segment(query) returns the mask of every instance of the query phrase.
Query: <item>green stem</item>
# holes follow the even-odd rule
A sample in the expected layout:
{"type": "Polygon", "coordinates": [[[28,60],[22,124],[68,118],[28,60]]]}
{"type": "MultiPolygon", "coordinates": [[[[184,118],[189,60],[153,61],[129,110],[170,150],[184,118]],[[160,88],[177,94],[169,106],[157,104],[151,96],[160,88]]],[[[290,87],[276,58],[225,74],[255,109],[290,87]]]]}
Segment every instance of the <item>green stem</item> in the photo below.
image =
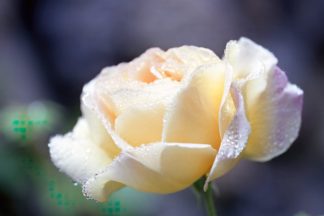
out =
{"type": "Polygon", "coordinates": [[[209,183],[208,188],[206,192],[202,192],[204,197],[204,201],[206,208],[208,216],[217,216],[216,212],[215,203],[214,205],[213,191],[211,187],[211,183],[210,185],[209,183]]]}
{"type": "Polygon", "coordinates": [[[207,215],[210,216],[217,216],[216,210],[214,202],[213,194],[213,190],[210,183],[208,186],[208,188],[206,192],[203,190],[203,188],[206,178],[204,177],[194,183],[193,187],[195,190],[195,191],[199,193],[203,201],[207,211],[207,215]]]}

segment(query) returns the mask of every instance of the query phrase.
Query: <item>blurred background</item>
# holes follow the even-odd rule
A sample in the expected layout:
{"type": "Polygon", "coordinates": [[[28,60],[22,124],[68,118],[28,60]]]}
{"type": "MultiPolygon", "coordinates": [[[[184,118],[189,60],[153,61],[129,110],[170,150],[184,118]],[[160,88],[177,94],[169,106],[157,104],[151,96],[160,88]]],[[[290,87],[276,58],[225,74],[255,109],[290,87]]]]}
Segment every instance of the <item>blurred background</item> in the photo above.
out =
{"type": "Polygon", "coordinates": [[[215,182],[216,205],[220,216],[260,216],[324,215],[324,108],[324,1],[318,0],[169,0],[160,1],[128,0],[111,1],[103,0],[0,0],[0,215],[70,215],[171,216],[182,215],[191,216],[204,215],[204,208],[196,199],[191,189],[169,195],[158,195],[142,193],[127,188],[115,194],[109,202],[101,204],[83,198],[80,186],[61,173],[54,167],[49,158],[47,144],[50,136],[59,133],[64,133],[72,128],[80,114],[80,95],[83,85],[99,73],[103,67],[130,60],[144,52],[148,47],[160,47],[164,49],[185,44],[207,47],[222,56],[225,45],[228,40],[246,36],[272,51],[278,57],[280,67],[286,71],[291,82],[295,83],[305,90],[303,122],[299,138],[286,154],[267,163],[255,163],[243,161],[231,172],[215,182]]]}

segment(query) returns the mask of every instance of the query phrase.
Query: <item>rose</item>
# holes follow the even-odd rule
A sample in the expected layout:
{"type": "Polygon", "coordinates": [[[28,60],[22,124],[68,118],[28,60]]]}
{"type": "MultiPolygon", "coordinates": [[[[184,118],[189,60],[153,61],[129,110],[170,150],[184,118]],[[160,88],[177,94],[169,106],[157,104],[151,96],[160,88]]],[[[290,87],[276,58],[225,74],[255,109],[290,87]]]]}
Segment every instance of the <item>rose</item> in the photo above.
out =
{"type": "Polygon", "coordinates": [[[156,48],[150,49],[138,58],[129,63],[123,63],[117,66],[105,68],[99,75],[84,87],[82,97],[82,108],[83,116],[78,121],[72,132],[65,135],[52,138],[49,145],[51,157],[55,165],[82,185],[85,195],[103,202],[109,194],[125,186],[129,186],[143,192],[169,193],[181,190],[191,185],[202,176],[207,175],[206,184],[227,172],[242,158],[260,161],[269,160],[287,150],[297,136],[300,127],[303,93],[298,87],[289,83],[285,74],[276,66],[277,60],[272,53],[244,37],[237,41],[231,41],[227,44],[224,57],[220,60],[211,50],[190,46],[186,46],[170,49],[165,52],[156,48]]]}

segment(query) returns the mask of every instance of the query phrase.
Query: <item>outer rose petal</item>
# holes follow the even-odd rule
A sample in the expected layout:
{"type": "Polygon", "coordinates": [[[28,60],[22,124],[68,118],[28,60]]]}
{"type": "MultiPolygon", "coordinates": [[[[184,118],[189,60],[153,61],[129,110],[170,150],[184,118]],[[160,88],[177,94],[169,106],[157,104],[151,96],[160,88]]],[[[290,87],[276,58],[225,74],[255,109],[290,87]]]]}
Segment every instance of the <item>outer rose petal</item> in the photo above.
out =
{"type": "Polygon", "coordinates": [[[272,53],[248,39],[242,38],[237,42],[229,42],[226,49],[224,58],[233,65],[234,75],[241,88],[246,106],[247,114],[251,127],[251,133],[245,153],[245,157],[255,160],[263,161],[271,159],[287,150],[291,144],[297,137],[301,121],[301,115],[303,92],[299,88],[294,85],[289,84],[286,75],[278,68],[276,68],[277,60],[272,53]]]}
{"type": "Polygon", "coordinates": [[[95,174],[98,170],[103,168],[110,164],[112,160],[108,157],[106,153],[97,145],[92,140],[87,122],[83,119],[79,119],[73,131],[63,136],[56,136],[51,139],[49,145],[51,158],[55,165],[68,175],[72,177],[76,182],[83,183],[95,174]]]}
{"type": "Polygon", "coordinates": [[[115,117],[112,111],[111,104],[109,100],[99,93],[105,93],[98,90],[97,85],[98,80],[93,80],[84,87],[82,97],[82,101],[83,107],[85,107],[87,111],[99,119],[102,124],[113,142],[109,142],[107,146],[103,146],[103,148],[107,149],[109,154],[113,153],[114,157],[119,154],[121,150],[126,149],[131,146],[121,138],[116,132],[113,128],[113,122],[115,117]]]}
{"type": "Polygon", "coordinates": [[[119,187],[114,186],[116,182],[129,186],[143,192],[170,193],[181,190],[189,186],[207,172],[210,168],[216,152],[210,145],[202,144],[198,145],[194,144],[168,143],[155,143],[135,148],[131,148],[121,153],[102,173],[97,175],[86,183],[84,187],[84,192],[90,197],[100,201],[105,201],[108,195],[119,187]]]}
{"type": "Polygon", "coordinates": [[[220,142],[218,122],[218,113],[224,91],[224,82],[227,69],[226,65],[222,63],[198,67],[187,80],[183,80],[184,84],[178,94],[174,99],[174,101],[168,108],[165,117],[165,121],[163,129],[162,141],[170,142],[193,143],[204,143],[212,145],[217,150],[220,142]]]}
{"type": "MultiPolygon", "coordinates": [[[[226,103],[231,103],[231,99],[233,99],[236,110],[234,115],[231,121],[222,138],[222,141],[214,162],[206,181],[204,188],[207,189],[208,182],[209,182],[219,177],[224,174],[232,168],[240,158],[240,155],[244,149],[247,143],[249,132],[250,134],[250,126],[245,114],[244,101],[241,93],[238,88],[232,84],[231,89],[232,97],[228,96],[223,106],[230,105],[226,103]]],[[[220,114],[222,118],[230,118],[231,113],[229,113],[224,108],[220,114]]]]}
{"type": "Polygon", "coordinates": [[[224,59],[228,61],[233,67],[235,79],[240,80],[249,80],[254,78],[260,76],[260,74],[266,73],[272,69],[276,65],[278,61],[274,55],[269,51],[265,49],[261,46],[248,39],[243,37],[238,42],[234,41],[230,41],[226,46],[224,59]]]}
{"type": "MultiPolygon", "coordinates": [[[[247,111],[252,130],[245,153],[245,157],[255,160],[262,161],[269,160],[281,154],[287,150],[295,139],[297,138],[301,122],[301,117],[303,98],[303,91],[296,86],[289,83],[284,72],[277,67],[268,74],[265,90],[256,97],[253,101],[247,99],[247,111]]],[[[253,87],[247,90],[253,91],[253,87]]]]}
{"type": "Polygon", "coordinates": [[[95,89],[95,82],[91,80],[91,82],[84,86],[82,94],[82,102],[81,106],[82,112],[86,119],[90,127],[92,139],[96,141],[96,144],[102,148],[108,154],[110,158],[113,158],[120,153],[121,149],[127,144],[121,143],[117,143],[113,136],[111,123],[114,119],[114,117],[110,110],[106,108],[104,113],[100,111],[100,107],[98,104],[98,100],[95,89]]]}

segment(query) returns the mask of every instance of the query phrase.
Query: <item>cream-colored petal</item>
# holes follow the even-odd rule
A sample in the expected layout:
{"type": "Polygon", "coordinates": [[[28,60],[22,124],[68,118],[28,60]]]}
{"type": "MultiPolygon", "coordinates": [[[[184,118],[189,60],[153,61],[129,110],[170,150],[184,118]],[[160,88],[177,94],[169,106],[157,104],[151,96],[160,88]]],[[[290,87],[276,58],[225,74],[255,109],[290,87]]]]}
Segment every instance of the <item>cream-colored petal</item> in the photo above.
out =
{"type": "Polygon", "coordinates": [[[82,112],[89,125],[90,135],[95,144],[104,149],[107,154],[108,154],[110,158],[113,158],[120,153],[120,149],[118,147],[114,142],[110,135],[105,128],[103,123],[99,118],[99,117],[94,111],[90,109],[84,104],[82,104],[81,107],[82,112]]]}
{"type": "Polygon", "coordinates": [[[215,64],[220,62],[220,59],[210,50],[205,48],[192,46],[181,46],[183,47],[171,48],[165,52],[165,61],[159,68],[163,75],[167,77],[170,77],[175,80],[181,80],[184,76],[189,74],[198,67],[203,65],[210,64],[215,64]]]}
{"type": "Polygon", "coordinates": [[[231,66],[227,64],[227,68],[228,68],[224,76],[224,86],[223,93],[220,105],[218,116],[219,116],[218,121],[218,122],[220,137],[222,139],[226,131],[233,119],[236,113],[236,108],[232,97],[230,93],[231,93],[231,88],[233,80],[233,72],[231,66]]]}
{"type": "Polygon", "coordinates": [[[114,160],[104,171],[88,181],[84,187],[84,192],[90,197],[100,201],[105,201],[111,192],[115,191],[118,188],[109,185],[117,182],[131,187],[140,191],[147,192],[162,193],[162,194],[175,192],[188,187],[207,172],[211,166],[215,155],[215,151],[210,145],[202,144],[198,145],[194,144],[168,143],[154,143],[135,148],[131,148],[121,153],[119,157],[114,160]]]}
{"type": "Polygon", "coordinates": [[[137,81],[145,83],[150,83],[156,80],[158,75],[151,69],[157,67],[162,64],[165,60],[165,52],[158,48],[151,48],[147,50],[142,54],[138,57],[127,63],[121,63],[116,66],[110,66],[103,69],[100,74],[96,79],[111,81],[122,80],[133,81],[137,81]]]}
{"type": "Polygon", "coordinates": [[[162,131],[163,119],[165,108],[163,104],[158,104],[151,106],[147,106],[146,107],[144,103],[142,107],[136,107],[127,109],[126,111],[119,115],[115,122],[115,129],[118,134],[126,141],[134,146],[138,146],[144,144],[155,142],[161,140],[162,131]]]}
{"type": "Polygon", "coordinates": [[[167,142],[196,143],[203,143],[210,144],[217,150],[220,143],[220,137],[218,123],[218,113],[224,91],[225,73],[229,70],[225,64],[218,64],[208,65],[200,67],[195,71],[192,74],[188,79],[183,81],[184,83],[178,94],[174,99],[174,101],[167,109],[163,130],[162,140],[167,142]]]}
{"type": "Polygon", "coordinates": [[[91,135],[96,145],[105,150],[105,151],[109,156],[110,158],[114,158],[120,153],[121,149],[126,148],[128,145],[120,139],[112,129],[112,123],[115,117],[112,113],[111,108],[106,106],[109,103],[102,103],[101,96],[98,96],[96,90],[96,82],[93,80],[84,86],[82,95],[81,100],[81,106],[82,112],[88,122],[91,131],[91,135]]]}
{"type": "Polygon", "coordinates": [[[240,155],[246,146],[249,134],[250,134],[250,126],[245,114],[244,102],[243,97],[238,87],[233,84],[231,86],[231,95],[228,96],[223,106],[230,105],[234,102],[235,108],[234,116],[231,118],[232,113],[228,113],[224,108],[220,114],[222,118],[230,118],[231,120],[223,136],[222,137],[222,141],[214,162],[206,181],[205,186],[206,190],[209,182],[223,175],[233,167],[237,162],[240,158],[240,155]]]}
{"type": "Polygon", "coordinates": [[[83,183],[93,176],[96,172],[110,164],[112,160],[108,156],[99,146],[94,143],[91,136],[89,126],[85,119],[79,119],[73,131],[63,136],[56,136],[51,139],[49,145],[50,155],[53,162],[58,168],[79,183],[83,183]]]}
{"type": "Polygon", "coordinates": [[[219,63],[220,59],[216,56],[214,52],[206,48],[199,47],[193,46],[182,46],[180,47],[168,49],[165,55],[167,59],[176,59],[182,63],[186,65],[192,65],[197,66],[205,64],[219,63]]]}
{"type": "Polygon", "coordinates": [[[105,147],[108,153],[119,154],[120,150],[128,148],[131,145],[137,145],[147,143],[152,140],[156,141],[160,140],[162,131],[161,127],[163,119],[163,114],[165,105],[175,93],[179,83],[169,79],[157,80],[149,84],[144,84],[133,81],[117,80],[113,85],[109,80],[101,80],[103,77],[99,77],[95,80],[90,82],[84,87],[82,99],[85,108],[85,113],[92,113],[98,118],[113,141],[108,143],[109,145],[105,147]],[[138,119],[139,116],[135,116],[135,109],[143,118],[135,126],[133,120],[138,119]],[[151,131],[154,130],[154,134],[147,136],[144,131],[151,131]],[[150,127],[150,120],[153,120],[154,127],[150,127]],[[139,136],[144,133],[146,136],[139,136]],[[154,110],[158,107],[160,109],[154,110]],[[156,116],[152,115],[159,114],[156,116]]]}
{"type": "MultiPolygon", "coordinates": [[[[245,153],[245,157],[253,160],[264,161],[269,160],[281,154],[287,150],[295,139],[297,138],[300,127],[303,98],[303,91],[296,86],[289,83],[285,73],[277,67],[270,72],[266,78],[266,88],[252,100],[248,98],[246,100],[247,114],[252,130],[245,153]]],[[[255,85],[251,84],[254,80],[247,82],[244,91],[253,91],[255,85]]]]}
{"type": "Polygon", "coordinates": [[[232,65],[234,71],[234,75],[235,79],[248,80],[260,76],[260,74],[266,73],[272,69],[276,65],[278,61],[272,53],[261,46],[248,39],[243,37],[238,41],[230,41],[226,46],[224,58],[227,61],[232,65]]]}
{"type": "MultiPolygon", "coordinates": [[[[157,80],[149,84],[145,84],[132,81],[130,82],[125,82],[115,83],[115,88],[110,87],[108,90],[107,88],[103,99],[108,99],[114,104],[116,116],[121,114],[129,109],[136,107],[147,107],[154,106],[157,104],[162,104],[164,105],[168,103],[176,92],[180,85],[178,82],[165,78],[167,79],[157,80]]],[[[104,90],[98,90],[101,94],[104,90]]]]}
{"type": "Polygon", "coordinates": [[[128,79],[136,80],[148,83],[152,82],[156,80],[158,75],[152,71],[152,67],[154,67],[158,66],[164,62],[165,58],[165,52],[159,48],[151,48],[147,50],[147,51],[137,58],[136,58],[129,63],[123,64],[119,66],[122,68],[120,68],[123,73],[124,71],[124,76],[127,76],[128,79]]]}
{"type": "Polygon", "coordinates": [[[116,117],[114,113],[113,107],[112,109],[113,104],[110,97],[107,97],[105,89],[102,89],[102,85],[105,83],[101,83],[102,80],[98,78],[98,79],[93,80],[84,86],[82,96],[82,103],[90,112],[95,114],[95,115],[102,123],[107,132],[113,141],[114,146],[110,146],[109,148],[114,148],[118,154],[121,150],[126,149],[131,146],[127,142],[120,137],[113,128],[113,123],[116,117]]]}
{"type": "Polygon", "coordinates": [[[291,144],[297,137],[301,121],[301,114],[303,93],[299,88],[289,83],[285,74],[280,69],[276,68],[277,60],[272,53],[246,38],[242,38],[237,42],[229,42],[226,49],[224,59],[232,65],[234,70],[234,77],[240,85],[243,96],[245,101],[248,119],[251,125],[251,133],[245,153],[245,157],[255,160],[263,161],[268,160],[282,153],[288,149],[291,144]]]}
{"type": "Polygon", "coordinates": [[[112,92],[108,95],[118,106],[118,115],[115,121],[115,132],[130,144],[134,146],[160,141],[162,133],[163,118],[166,105],[169,104],[179,88],[179,83],[168,79],[164,79],[162,80],[158,80],[147,85],[143,86],[134,87],[130,89],[123,86],[116,92],[112,92]]]}

